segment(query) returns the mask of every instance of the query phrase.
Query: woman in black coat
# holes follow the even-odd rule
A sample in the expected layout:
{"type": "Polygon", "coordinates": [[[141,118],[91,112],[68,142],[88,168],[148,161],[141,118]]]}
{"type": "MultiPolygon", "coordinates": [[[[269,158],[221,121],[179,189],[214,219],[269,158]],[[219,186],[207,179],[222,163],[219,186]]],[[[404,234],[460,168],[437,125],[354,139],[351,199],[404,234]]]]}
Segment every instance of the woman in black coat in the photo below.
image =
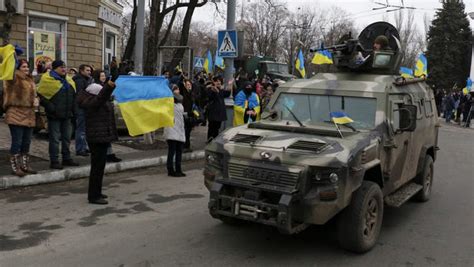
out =
{"type": "Polygon", "coordinates": [[[115,123],[114,110],[113,103],[109,100],[115,87],[114,78],[103,85],[100,84],[100,76],[101,70],[95,70],[93,74],[94,79],[94,83],[90,85],[84,90],[80,92],[77,97],[77,101],[80,107],[86,111],[86,137],[91,153],[91,168],[89,180],[89,184],[88,197],[89,203],[96,204],[109,204],[106,200],[107,196],[102,193],[102,184],[105,166],[107,158],[107,149],[113,141],[118,139],[117,131],[115,123]]]}

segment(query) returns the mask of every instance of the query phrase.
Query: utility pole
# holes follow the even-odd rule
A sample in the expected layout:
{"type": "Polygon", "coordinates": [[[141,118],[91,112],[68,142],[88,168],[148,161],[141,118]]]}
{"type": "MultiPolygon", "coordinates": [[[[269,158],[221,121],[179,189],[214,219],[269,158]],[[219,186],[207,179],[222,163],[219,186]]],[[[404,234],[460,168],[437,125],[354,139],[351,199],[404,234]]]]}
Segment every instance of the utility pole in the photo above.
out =
{"type": "MultiPolygon", "coordinates": [[[[235,30],[235,24],[236,4],[236,0],[228,0],[227,7],[227,30],[235,30]]],[[[234,58],[224,58],[225,68],[224,76],[225,82],[225,86],[227,87],[233,85],[228,83],[233,80],[234,58]]],[[[238,43],[234,45],[238,46],[238,43]]]]}
{"type": "Polygon", "coordinates": [[[142,75],[143,73],[143,53],[144,31],[144,23],[145,17],[144,19],[145,9],[145,1],[141,0],[139,0],[137,4],[138,4],[137,9],[136,41],[135,50],[135,70],[134,70],[137,74],[142,75]]]}
{"type": "MultiPolygon", "coordinates": [[[[138,4],[137,9],[137,13],[136,38],[135,43],[136,41],[135,50],[135,67],[134,71],[139,75],[143,75],[143,50],[144,36],[145,4],[145,0],[139,0],[137,4],[138,4]]],[[[153,133],[147,133],[143,136],[145,144],[153,144],[153,133]]]]}
{"type": "MultiPolygon", "coordinates": [[[[230,90],[233,88],[234,79],[233,75],[234,67],[234,58],[224,58],[225,69],[224,72],[224,83],[225,89],[230,90]]],[[[227,22],[226,24],[227,30],[236,30],[235,26],[236,6],[236,0],[228,0],[227,5],[227,22]]],[[[231,96],[225,100],[227,119],[223,126],[224,129],[232,126],[233,122],[233,108],[234,102],[231,94],[231,96]]],[[[238,48],[238,43],[234,45],[238,48]]]]}

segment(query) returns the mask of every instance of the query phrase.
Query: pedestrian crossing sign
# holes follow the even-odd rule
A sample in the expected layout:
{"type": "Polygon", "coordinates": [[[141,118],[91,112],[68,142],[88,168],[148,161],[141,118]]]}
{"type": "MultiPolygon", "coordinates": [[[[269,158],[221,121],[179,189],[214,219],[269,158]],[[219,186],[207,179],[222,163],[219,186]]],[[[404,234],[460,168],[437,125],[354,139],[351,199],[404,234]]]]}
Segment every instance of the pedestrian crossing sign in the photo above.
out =
{"type": "Polygon", "coordinates": [[[234,30],[224,30],[218,32],[218,54],[220,57],[229,58],[237,57],[238,56],[237,45],[237,32],[234,30]]]}
{"type": "Polygon", "coordinates": [[[204,65],[204,58],[200,57],[194,57],[194,62],[193,67],[196,69],[203,69],[204,65]]]}

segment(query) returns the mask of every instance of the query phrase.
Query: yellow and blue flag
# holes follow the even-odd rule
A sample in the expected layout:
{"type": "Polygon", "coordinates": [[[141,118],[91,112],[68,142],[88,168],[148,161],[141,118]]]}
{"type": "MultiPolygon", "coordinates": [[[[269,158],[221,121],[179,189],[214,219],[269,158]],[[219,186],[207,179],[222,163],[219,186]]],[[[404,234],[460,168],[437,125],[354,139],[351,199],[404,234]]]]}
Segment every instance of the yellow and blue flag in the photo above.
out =
{"type": "Polygon", "coordinates": [[[333,122],[337,124],[343,124],[352,123],[353,121],[346,113],[341,111],[336,111],[338,112],[330,112],[330,117],[333,122]]]}
{"type": "Polygon", "coordinates": [[[428,64],[427,63],[427,59],[424,54],[420,54],[415,66],[415,74],[414,72],[415,77],[420,77],[424,76],[426,78],[428,75],[427,68],[428,64]]]}
{"type": "Polygon", "coordinates": [[[245,124],[245,112],[248,108],[254,110],[257,114],[256,121],[260,120],[260,100],[258,96],[255,92],[252,92],[250,96],[247,96],[243,90],[241,90],[234,99],[234,107],[233,126],[237,126],[245,124]]]}
{"type": "Polygon", "coordinates": [[[64,78],[61,77],[53,70],[42,75],[40,81],[38,85],[38,94],[49,100],[57,93],[63,88],[63,90],[67,90],[71,88],[76,91],[76,85],[74,81],[71,77],[67,76],[64,78]]]}
{"type": "Polygon", "coordinates": [[[466,83],[466,87],[470,92],[472,89],[472,82],[471,78],[468,78],[466,83]]]}
{"type": "Polygon", "coordinates": [[[116,88],[113,94],[117,102],[126,125],[131,136],[135,136],[151,132],[163,127],[174,127],[174,100],[173,95],[169,87],[168,80],[161,76],[119,76],[116,82],[116,88]]]}
{"type": "Polygon", "coordinates": [[[224,59],[218,55],[218,51],[216,49],[215,62],[215,66],[223,70],[224,69],[225,69],[224,59]]]}
{"type": "Polygon", "coordinates": [[[296,61],[295,65],[302,78],[305,78],[306,76],[304,61],[304,57],[301,49],[300,48],[296,61]]]}
{"type": "Polygon", "coordinates": [[[15,48],[12,44],[8,44],[0,48],[0,57],[3,59],[0,65],[0,80],[13,80],[16,65],[15,52],[15,48]]]}
{"type": "Polygon", "coordinates": [[[327,50],[318,50],[314,56],[311,63],[319,65],[326,64],[333,64],[332,53],[327,50]]]}
{"type": "Polygon", "coordinates": [[[207,55],[204,62],[204,66],[203,67],[207,74],[208,73],[212,73],[213,71],[213,63],[212,56],[210,50],[208,50],[207,53],[207,55]]]}
{"type": "Polygon", "coordinates": [[[405,67],[400,67],[400,71],[399,72],[402,77],[407,78],[414,78],[413,70],[409,68],[405,67]]]}

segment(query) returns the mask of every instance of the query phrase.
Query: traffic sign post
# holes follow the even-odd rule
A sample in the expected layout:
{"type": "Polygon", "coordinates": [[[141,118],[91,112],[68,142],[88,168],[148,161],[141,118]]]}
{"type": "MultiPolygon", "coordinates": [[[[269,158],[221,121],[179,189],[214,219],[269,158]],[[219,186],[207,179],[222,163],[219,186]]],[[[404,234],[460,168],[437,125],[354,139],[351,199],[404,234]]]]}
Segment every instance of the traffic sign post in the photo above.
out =
{"type": "Polygon", "coordinates": [[[238,49],[237,34],[236,30],[224,30],[218,32],[218,55],[224,58],[234,58],[238,57],[238,49]]]}

